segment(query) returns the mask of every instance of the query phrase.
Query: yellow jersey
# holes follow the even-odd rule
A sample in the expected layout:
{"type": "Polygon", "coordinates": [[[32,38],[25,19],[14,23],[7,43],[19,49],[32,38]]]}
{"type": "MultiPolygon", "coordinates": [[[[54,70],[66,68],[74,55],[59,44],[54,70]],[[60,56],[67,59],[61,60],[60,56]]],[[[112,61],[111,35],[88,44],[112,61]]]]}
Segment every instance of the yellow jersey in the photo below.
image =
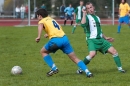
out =
{"type": "Polygon", "coordinates": [[[128,14],[130,10],[130,8],[128,4],[128,3],[123,4],[121,3],[119,7],[120,13],[120,17],[126,16],[126,14],[128,14]]]}
{"type": "Polygon", "coordinates": [[[54,37],[63,37],[65,35],[64,31],[63,31],[61,26],[53,19],[50,17],[46,17],[44,18],[38,22],[38,24],[42,23],[44,25],[44,29],[45,31],[48,35],[49,39],[53,38],[54,37]]]}

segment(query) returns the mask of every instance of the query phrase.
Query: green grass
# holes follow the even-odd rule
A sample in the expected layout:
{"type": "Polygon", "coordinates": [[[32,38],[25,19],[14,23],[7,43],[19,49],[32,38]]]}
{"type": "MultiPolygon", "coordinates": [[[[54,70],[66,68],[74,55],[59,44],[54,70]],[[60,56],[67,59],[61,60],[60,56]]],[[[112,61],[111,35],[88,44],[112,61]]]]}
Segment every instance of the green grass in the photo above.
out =
{"type": "MultiPolygon", "coordinates": [[[[51,54],[55,63],[58,67],[60,72],[57,74],[51,77],[47,77],[46,74],[50,69],[49,68],[42,59],[41,55],[40,54],[40,50],[44,44],[49,40],[45,39],[42,35],[42,40],[38,43],[35,42],[35,38],[37,37],[37,27],[0,27],[0,86],[129,86],[130,82],[130,68],[129,70],[130,64],[130,50],[129,45],[130,41],[129,39],[130,29],[125,25],[122,26],[121,33],[119,34],[116,33],[117,28],[116,24],[115,26],[107,25],[103,25],[105,26],[102,26],[103,31],[106,36],[110,36],[115,38],[115,40],[112,44],[117,50],[120,56],[123,66],[123,68],[127,70],[128,71],[124,74],[118,72],[116,66],[112,57],[110,54],[102,55],[102,54],[98,52],[98,53],[88,66],[90,71],[94,74],[94,78],[87,78],[85,74],[85,73],[81,75],[76,74],[77,67],[63,52],[59,50],[55,54],[51,54]],[[23,70],[23,74],[22,75],[14,76],[10,74],[11,68],[16,65],[17,65],[21,66],[23,70]]],[[[83,30],[79,25],[75,32],[75,34],[71,34],[71,26],[63,26],[63,28],[65,32],[69,38],[72,45],[78,57],[83,60],[84,58],[88,53],[87,47],[85,39],[85,33],[84,35],[83,30]]]]}

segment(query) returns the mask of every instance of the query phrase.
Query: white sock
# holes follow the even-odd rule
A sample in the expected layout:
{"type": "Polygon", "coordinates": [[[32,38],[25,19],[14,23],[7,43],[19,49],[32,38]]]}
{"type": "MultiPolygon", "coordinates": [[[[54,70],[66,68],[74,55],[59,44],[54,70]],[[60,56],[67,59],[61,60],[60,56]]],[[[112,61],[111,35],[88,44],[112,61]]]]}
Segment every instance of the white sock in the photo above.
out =
{"type": "Polygon", "coordinates": [[[86,75],[89,71],[87,68],[85,71],[86,75]]]}
{"type": "Polygon", "coordinates": [[[76,27],[75,24],[74,27],[76,27]]]}
{"type": "Polygon", "coordinates": [[[118,67],[117,66],[118,70],[122,70],[122,67],[118,67]]]}
{"type": "Polygon", "coordinates": [[[86,59],[90,61],[92,58],[90,56],[86,56],[86,59]]]}

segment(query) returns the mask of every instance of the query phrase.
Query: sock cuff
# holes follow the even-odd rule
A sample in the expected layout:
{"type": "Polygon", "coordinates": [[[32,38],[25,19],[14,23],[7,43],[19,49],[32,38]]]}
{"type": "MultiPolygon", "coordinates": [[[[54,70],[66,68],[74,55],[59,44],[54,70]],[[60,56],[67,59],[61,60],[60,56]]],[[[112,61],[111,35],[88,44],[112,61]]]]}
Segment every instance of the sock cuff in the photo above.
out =
{"type": "Polygon", "coordinates": [[[81,60],[76,64],[78,65],[82,63],[82,60],[81,60]]]}
{"type": "Polygon", "coordinates": [[[86,56],[86,59],[90,61],[92,58],[90,56],[86,56]]]}
{"type": "Polygon", "coordinates": [[[74,29],[76,26],[77,25],[74,25],[74,29]]]}
{"type": "Polygon", "coordinates": [[[51,56],[49,54],[43,57],[43,59],[45,59],[49,56],[51,56]]]}
{"type": "Polygon", "coordinates": [[[118,56],[118,53],[115,54],[111,56],[116,57],[118,56]]]}
{"type": "Polygon", "coordinates": [[[122,67],[118,67],[117,66],[118,70],[122,70],[122,67]]]}

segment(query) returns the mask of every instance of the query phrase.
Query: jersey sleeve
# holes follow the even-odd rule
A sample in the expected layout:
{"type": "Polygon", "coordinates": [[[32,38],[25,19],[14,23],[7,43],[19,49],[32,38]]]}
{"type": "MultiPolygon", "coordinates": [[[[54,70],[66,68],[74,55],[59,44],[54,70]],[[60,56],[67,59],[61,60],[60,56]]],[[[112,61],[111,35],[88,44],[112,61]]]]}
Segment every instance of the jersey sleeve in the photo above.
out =
{"type": "Polygon", "coordinates": [[[130,7],[128,3],[127,6],[128,11],[130,11],[130,7]]]}
{"type": "Polygon", "coordinates": [[[78,10],[78,8],[76,8],[74,12],[77,14],[78,10]]]}
{"type": "Polygon", "coordinates": [[[121,3],[119,6],[119,9],[121,9],[121,3]]]}
{"type": "Polygon", "coordinates": [[[73,12],[75,11],[73,7],[72,13],[73,12]]]}
{"type": "Polygon", "coordinates": [[[43,21],[41,20],[37,23],[40,24],[42,23],[43,25],[43,21]]]}
{"type": "Polygon", "coordinates": [[[64,11],[65,13],[67,10],[67,8],[65,8],[64,11]]]}
{"type": "Polygon", "coordinates": [[[88,26],[89,21],[87,15],[86,16],[86,23],[85,24],[81,24],[81,25],[83,28],[88,26]]]}

